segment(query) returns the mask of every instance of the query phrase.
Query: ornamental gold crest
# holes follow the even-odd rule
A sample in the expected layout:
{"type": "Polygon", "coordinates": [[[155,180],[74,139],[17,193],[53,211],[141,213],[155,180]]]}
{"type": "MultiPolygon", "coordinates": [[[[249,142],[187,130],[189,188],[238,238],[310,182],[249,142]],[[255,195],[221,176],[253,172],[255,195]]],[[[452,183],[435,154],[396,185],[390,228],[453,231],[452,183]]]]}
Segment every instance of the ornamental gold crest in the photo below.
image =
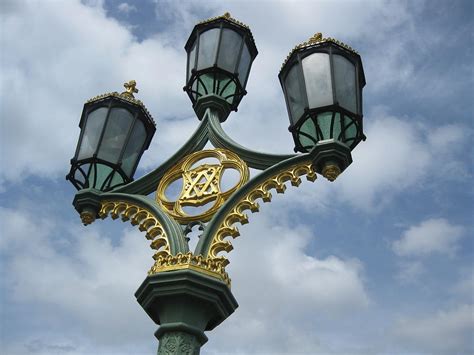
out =
{"type": "Polygon", "coordinates": [[[156,200],[164,209],[167,213],[181,223],[187,223],[195,221],[208,222],[230,195],[243,185],[249,178],[249,170],[246,164],[234,153],[225,149],[214,149],[196,152],[186,157],[179,162],[164,175],[157,189],[156,200]],[[223,189],[223,178],[224,172],[229,169],[237,171],[239,175],[238,181],[231,188],[223,189]],[[176,186],[181,180],[181,191],[174,202],[167,196],[172,185],[176,186]],[[188,206],[196,213],[190,213],[188,206]]]}

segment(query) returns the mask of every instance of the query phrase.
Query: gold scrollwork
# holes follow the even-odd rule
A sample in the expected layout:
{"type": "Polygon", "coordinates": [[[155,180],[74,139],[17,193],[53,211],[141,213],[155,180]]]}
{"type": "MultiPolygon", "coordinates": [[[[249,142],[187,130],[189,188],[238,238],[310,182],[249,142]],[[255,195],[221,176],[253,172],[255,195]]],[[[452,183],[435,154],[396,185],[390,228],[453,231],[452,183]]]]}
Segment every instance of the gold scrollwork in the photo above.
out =
{"type": "Polygon", "coordinates": [[[292,167],[271,177],[256,187],[237,203],[230,213],[228,213],[219,227],[211,243],[209,254],[209,258],[221,261],[225,267],[230,262],[223,256],[218,256],[218,253],[222,251],[230,252],[233,248],[231,242],[223,239],[230,236],[234,239],[240,235],[237,228],[232,225],[238,222],[244,224],[248,223],[248,218],[244,211],[249,210],[253,213],[259,211],[259,206],[256,200],[261,199],[265,202],[270,202],[272,197],[270,192],[273,188],[279,193],[284,193],[286,187],[285,182],[290,181],[291,185],[295,186],[299,186],[301,182],[301,176],[305,175],[308,181],[315,181],[317,176],[312,166],[312,162],[307,162],[292,167]]]}
{"type": "Polygon", "coordinates": [[[249,170],[246,164],[234,153],[225,149],[215,149],[196,152],[186,157],[174,166],[171,170],[167,172],[158,185],[156,196],[156,201],[168,214],[181,223],[188,223],[194,221],[199,221],[206,222],[216,213],[219,208],[227,199],[232,194],[248,180],[249,176],[249,170]],[[226,191],[222,191],[221,186],[222,175],[226,169],[234,169],[238,171],[240,175],[239,180],[235,186],[226,191]],[[165,194],[168,187],[174,182],[181,179],[183,180],[182,189],[179,198],[175,201],[169,201],[165,194]],[[189,215],[183,209],[184,206],[200,207],[210,203],[214,204],[204,212],[196,215],[189,215]],[[214,158],[218,160],[220,164],[204,164],[194,167],[199,161],[208,158],[214,158]]]}
{"type": "Polygon", "coordinates": [[[152,249],[157,250],[153,257],[155,259],[170,255],[170,244],[167,236],[159,221],[149,211],[144,208],[128,202],[118,201],[103,201],[99,213],[100,218],[104,219],[109,215],[114,219],[121,217],[122,221],[129,221],[133,226],[138,225],[140,231],[146,232],[146,238],[152,241],[150,245],[152,249]]]}
{"type": "Polygon", "coordinates": [[[201,255],[194,255],[190,252],[185,254],[179,253],[176,255],[170,255],[164,256],[160,255],[154,258],[156,261],[148,273],[150,276],[157,273],[176,270],[189,269],[217,278],[221,280],[230,286],[231,281],[227,273],[224,268],[224,264],[222,260],[205,258],[201,255]]]}

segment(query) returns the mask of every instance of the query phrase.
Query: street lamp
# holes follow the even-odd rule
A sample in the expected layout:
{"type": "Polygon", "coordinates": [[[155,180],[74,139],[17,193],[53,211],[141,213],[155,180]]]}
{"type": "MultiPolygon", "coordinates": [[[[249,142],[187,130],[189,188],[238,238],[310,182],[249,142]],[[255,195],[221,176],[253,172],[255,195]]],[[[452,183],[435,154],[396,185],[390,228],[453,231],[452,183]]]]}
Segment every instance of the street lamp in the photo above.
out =
{"type": "Polygon", "coordinates": [[[195,26],[185,46],[187,54],[187,73],[185,90],[193,103],[193,108],[201,120],[208,106],[219,107],[222,122],[226,119],[231,110],[237,111],[237,107],[246,93],[245,89],[252,63],[258,53],[251,31],[247,26],[232,18],[229,13],[201,22],[195,26]]]}
{"type": "Polygon", "coordinates": [[[155,125],[145,106],[132,95],[138,91],[134,81],[125,84],[126,92],[100,95],[85,104],[80,123],[81,134],[67,179],[78,189],[73,204],[85,225],[107,216],[129,222],[143,231],[155,253],[153,257],[155,261],[146,278],[135,294],[137,300],[153,321],[160,326],[155,335],[159,340],[158,354],[198,354],[207,337],[204,332],[214,329],[239,307],[230,290],[231,280],[225,269],[229,262],[223,254],[233,249],[228,237],[236,238],[240,234],[235,224],[248,222],[246,211],[256,212],[260,209],[257,201],[270,202],[273,190],[283,194],[287,182],[298,187],[302,176],[313,182],[319,172],[332,181],[352,162],[351,151],[365,137],[362,132],[362,88],[365,83],[360,57],[352,49],[332,39],[324,39],[319,34],[294,49],[284,63],[279,76],[285,95],[295,147],[300,154],[275,155],[249,150],[231,139],[221,126],[232,110],[236,110],[245,92],[251,66],[258,53],[250,29],[227,14],[205,21],[195,26],[185,47],[188,57],[185,90],[201,123],[195,132],[174,155],[150,173],[134,181],[133,176],[141,156],[148,146],[155,131],[155,125]],[[194,250],[190,250],[190,231],[197,225],[202,232],[194,250]],[[229,168],[240,176],[234,186],[228,187],[223,181],[229,168]],[[168,192],[177,182],[180,193],[172,197],[168,192]],[[250,179],[249,168],[258,169],[260,173],[250,179]],[[209,141],[216,149],[203,149],[209,141]]]}
{"type": "Polygon", "coordinates": [[[155,124],[150,114],[141,101],[135,99],[133,94],[137,92],[135,80],[124,84],[126,91],[121,94],[116,92],[98,96],[86,102],[84,107],[79,125],[81,131],[75,155],[71,162],[71,169],[67,177],[77,189],[94,188],[104,192],[131,181],[141,156],[148,147],[156,129],[155,124]]]}
{"type": "Polygon", "coordinates": [[[362,130],[362,89],[365,85],[365,78],[360,56],[350,47],[336,40],[329,38],[323,38],[321,33],[317,33],[307,41],[295,47],[290,53],[284,63],[279,75],[280,82],[283,89],[290,121],[289,129],[292,133],[295,144],[295,151],[308,152],[320,143],[326,149],[332,142],[332,151],[341,157],[335,159],[329,156],[320,163],[321,167],[318,171],[333,179],[343,171],[351,161],[350,151],[362,140],[366,140],[362,130]]]}

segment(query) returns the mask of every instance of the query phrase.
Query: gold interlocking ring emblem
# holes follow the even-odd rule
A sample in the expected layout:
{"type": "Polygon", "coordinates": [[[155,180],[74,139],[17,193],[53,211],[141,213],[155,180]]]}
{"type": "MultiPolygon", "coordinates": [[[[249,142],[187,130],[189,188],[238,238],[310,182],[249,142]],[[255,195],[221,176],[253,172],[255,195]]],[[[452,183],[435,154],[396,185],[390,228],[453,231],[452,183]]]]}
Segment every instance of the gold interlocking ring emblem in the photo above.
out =
{"type": "Polygon", "coordinates": [[[225,149],[216,149],[195,152],[183,159],[164,175],[158,186],[156,196],[156,200],[164,209],[171,216],[181,223],[188,223],[194,221],[200,221],[204,222],[209,221],[219,208],[227,199],[233,193],[249,179],[249,170],[246,164],[234,153],[225,149]],[[222,178],[223,174],[226,169],[235,169],[240,175],[239,181],[231,188],[222,192],[222,178]],[[166,197],[165,192],[170,185],[180,179],[182,179],[182,188],[179,196],[176,201],[171,201],[166,197]],[[211,207],[201,213],[194,215],[190,215],[182,209],[186,206],[199,207],[212,203],[211,207]],[[218,160],[220,164],[196,164],[200,161],[209,158],[213,158],[218,160]]]}

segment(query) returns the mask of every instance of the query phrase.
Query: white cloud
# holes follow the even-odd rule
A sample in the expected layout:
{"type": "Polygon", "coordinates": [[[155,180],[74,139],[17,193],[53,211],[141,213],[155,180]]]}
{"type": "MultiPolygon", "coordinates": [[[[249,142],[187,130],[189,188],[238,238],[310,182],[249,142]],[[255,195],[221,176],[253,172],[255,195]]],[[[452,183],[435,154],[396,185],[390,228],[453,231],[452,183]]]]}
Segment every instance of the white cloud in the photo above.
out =
{"type": "MultiPolygon", "coordinates": [[[[192,110],[182,90],[186,59],[183,50],[171,46],[165,36],[156,36],[138,43],[129,32],[116,21],[106,17],[105,12],[98,4],[94,7],[83,6],[79,1],[57,2],[50,6],[37,2],[20,2],[7,13],[2,14],[2,29],[9,36],[1,36],[0,43],[2,50],[2,68],[1,83],[2,117],[0,133],[1,150],[0,164],[10,168],[1,170],[0,182],[13,181],[32,175],[51,177],[65,175],[67,163],[73,154],[79,133],[78,124],[83,102],[97,94],[122,90],[122,83],[131,79],[137,80],[140,91],[138,98],[144,101],[158,122],[158,133],[165,117],[188,117],[192,115],[192,110]]],[[[175,142],[176,146],[185,140],[184,134],[175,142]]]]}
{"type": "Polygon", "coordinates": [[[423,353],[448,354],[466,354],[471,353],[474,349],[474,345],[472,341],[472,335],[474,331],[474,309],[473,305],[467,304],[463,304],[448,310],[441,310],[434,314],[423,316],[418,315],[416,316],[405,317],[399,320],[393,331],[394,337],[399,345],[403,344],[412,351],[415,349],[423,353]]]}
{"type": "Polygon", "coordinates": [[[395,253],[401,256],[422,256],[434,253],[453,255],[457,248],[457,243],[464,233],[464,227],[452,224],[445,219],[428,219],[415,226],[411,227],[403,233],[400,239],[395,241],[392,246],[395,253]]]}
{"type": "Polygon", "coordinates": [[[412,284],[416,283],[419,277],[425,272],[425,268],[420,261],[403,261],[398,264],[399,270],[397,275],[397,279],[404,284],[412,284]]]}
{"type": "Polygon", "coordinates": [[[131,5],[125,2],[121,3],[117,6],[117,9],[121,12],[128,14],[131,12],[136,12],[137,10],[137,8],[133,5],[131,5]]]}
{"type": "Polygon", "coordinates": [[[365,312],[369,308],[370,300],[364,282],[364,270],[360,261],[353,259],[345,259],[332,255],[319,258],[309,255],[309,245],[313,239],[319,239],[311,231],[283,222],[285,218],[278,210],[278,206],[269,212],[265,206],[262,214],[251,218],[250,224],[240,228],[242,236],[232,242],[235,250],[228,255],[231,262],[228,268],[232,281],[234,294],[240,305],[236,312],[211,334],[208,351],[218,354],[229,352],[231,347],[237,353],[313,353],[318,349],[324,353],[331,348],[325,329],[335,323],[343,322],[357,314],[365,312]],[[252,224],[253,218],[258,218],[260,223],[252,224]],[[239,339],[246,339],[244,343],[239,339]]]}
{"type": "MultiPolygon", "coordinates": [[[[4,263],[7,277],[4,281],[10,299],[22,307],[36,309],[34,315],[38,322],[57,324],[50,329],[30,331],[22,343],[8,343],[13,347],[27,347],[40,341],[46,353],[60,347],[70,347],[86,354],[89,348],[102,353],[121,351],[135,353],[134,346],[143,343],[137,348],[147,351],[155,346],[152,333],[156,327],[136,302],[133,294],[140,284],[152,262],[152,251],[143,235],[137,231],[120,232],[120,227],[104,232],[120,221],[99,222],[85,228],[58,222],[53,226],[41,224],[44,217],[23,211],[3,208],[0,212],[3,229],[10,237],[2,251],[8,257],[4,263]],[[55,234],[67,230],[61,238],[68,242],[57,243],[55,234]],[[63,322],[72,322],[75,326],[64,330],[63,322]],[[55,313],[41,312],[52,307],[55,313]],[[25,248],[26,243],[34,248],[25,248]],[[11,243],[14,237],[18,243],[11,243]]],[[[322,323],[347,319],[352,315],[366,310],[369,304],[369,297],[364,285],[362,263],[355,259],[345,259],[331,255],[319,258],[307,254],[309,242],[315,237],[308,229],[285,226],[275,226],[275,221],[260,214],[262,222],[242,227],[243,236],[234,242],[235,250],[230,256],[231,262],[229,272],[233,280],[233,292],[240,305],[237,311],[210,335],[211,340],[206,349],[220,353],[228,348],[232,337],[232,348],[248,353],[258,349],[262,351],[291,351],[309,352],[317,347],[323,349],[327,345],[318,336],[322,323]],[[245,345],[240,341],[247,338],[245,345]],[[288,337],[288,331],[295,336],[288,337]]]]}
{"type": "MultiPolygon", "coordinates": [[[[46,353],[62,346],[76,348],[85,353],[102,347],[106,349],[116,345],[119,338],[121,351],[134,344],[139,344],[141,340],[149,340],[141,345],[152,349],[154,344],[151,334],[156,327],[136,302],[133,295],[135,291],[146,276],[146,272],[152,264],[152,252],[143,234],[135,230],[108,237],[96,226],[86,229],[77,226],[56,223],[53,229],[42,222],[44,216],[32,215],[23,211],[3,208],[0,212],[0,218],[5,236],[10,236],[2,248],[5,274],[2,287],[2,303],[7,302],[33,309],[32,313],[38,321],[51,324],[53,328],[47,329],[40,328],[30,332],[20,343],[8,345],[28,348],[30,343],[42,343],[46,353]],[[57,240],[55,233],[60,231],[68,231],[61,236],[62,240],[57,240]],[[74,326],[64,328],[69,319],[73,319],[74,326]],[[55,312],[42,311],[53,308],[55,312]]],[[[28,316],[23,311],[16,316],[20,319],[28,316]]]]}

